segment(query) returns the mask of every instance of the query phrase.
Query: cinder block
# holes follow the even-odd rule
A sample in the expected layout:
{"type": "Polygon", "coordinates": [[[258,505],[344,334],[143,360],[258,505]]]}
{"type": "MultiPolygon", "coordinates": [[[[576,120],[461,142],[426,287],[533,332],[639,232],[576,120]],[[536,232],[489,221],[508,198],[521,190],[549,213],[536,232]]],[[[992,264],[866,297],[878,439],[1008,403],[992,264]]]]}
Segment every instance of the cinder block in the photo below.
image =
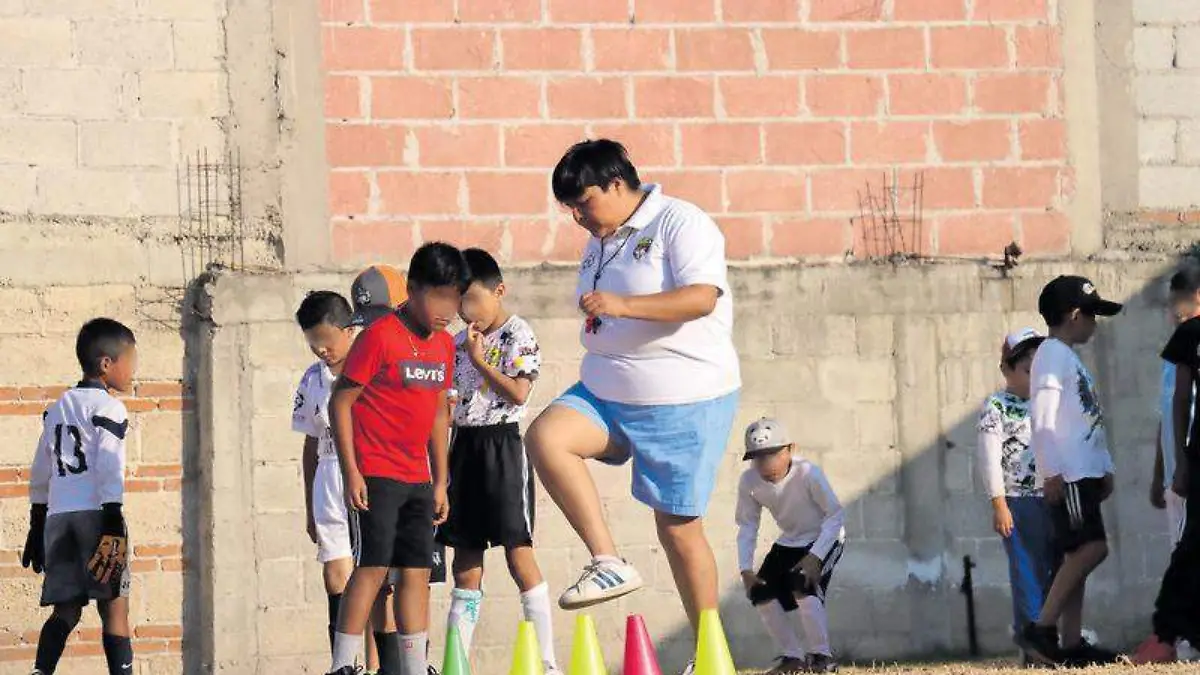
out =
{"type": "Polygon", "coordinates": [[[53,67],[70,65],[72,61],[72,35],[71,23],[68,18],[49,18],[16,17],[0,19],[0,65],[12,65],[53,67]]]}
{"type": "Polygon", "coordinates": [[[300,471],[300,463],[294,462],[283,465],[259,465],[254,467],[253,474],[255,513],[268,513],[283,512],[303,514],[305,506],[303,481],[300,471]]]}
{"type": "Polygon", "coordinates": [[[894,406],[889,403],[860,403],[855,410],[855,415],[857,423],[859,447],[884,447],[893,446],[898,442],[896,426],[896,412],[894,406]]]}
{"type": "Polygon", "coordinates": [[[225,17],[225,5],[217,0],[136,0],[139,14],[150,18],[196,20],[216,20],[225,17]]]}
{"type": "Polygon", "coordinates": [[[1163,24],[1179,24],[1200,21],[1200,6],[1190,0],[1134,0],[1133,5],[1134,18],[1137,22],[1163,24]]]}
{"type": "Polygon", "coordinates": [[[76,70],[45,70],[27,71],[23,79],[27,112],[36,115],[63,117],[73,119],[110,119],[119,117],[130,109],[135,98],[134,81],[116,70],[92,68],[76,70]]]}
{"type": "Polygon", "coordinates": [[[773,353],[787,355],[796,354],[807,357],[818,355],[847,355],[855,353],[855,319],[851,316],[794,316],[784,315],[772,322],[771,332],[773,353]]]}
{"type": "Polygon", "coordinates": [[[216,21],[181,21],[173,22],[174,65],[177,69],[195,71],[214,71],[219,69],[221,59],[224,55],[224,41],[220,23],[216,21]]]}
{"type": "Polygon", "coordinates": [[[0,467],[23,467],[27,468],[31,465],[35,449],[40,437],[42,427],[40,415],[6,415],[0,416],[0,467]]]}
{"type": "Polygon", "coordinates": [[[1186,208],[1200,205],[1200,167],[1143,167],[1139,174],[1141,205],[1148,208],[1186,208]]]}
{"type": "Polygon", "coordinates": [[[132,178],[128,173],[114,170],[76,169],[41,169],[38,174],[38,196],[35,207],[38,212],[59,214],[128,217],[137,215],[137,197],[132,178]]]}
{"type": "Polygon", "coordinates": [[[255,462],[278,462],[299,461],[302,455],[304,436],[291,430],[290,404],[285,408],[263,412],[272,414],[255,414],[251,422],[251,436],[255,462]]]}
{"type": "Polygon", "coordinates": [[[159,464],[181,464],[184,451],[183,445],[185,437],[192,437],[191,433],[185,434],[185,426],[196,424],[192,413],[169,412],[139,413],[135,418],[138,434],[138,457],[141,462],[159,464]]]}
{"type": "Polygon", "coordinates": [[[13,69],[8,70],[0,70],[0,112],[7,113],[13,113],[21,109],[24,104],[24,97],[21,87],[21,80],[20,71],[13,69]]]}
{"type": "Polygon", "coordinates": [[[1200,165],[1200,119],[1183,120],[1179,125],[1179,148],[1178,163],[1192,165],[1200,165]]]}
{"type": "Polygon", "coordinates": [[[860,357],[848,358],[833,357],[820,360],[817,367],[821,390],[825,399],[836,404],[852,404],[866,402],[886,402],[895,399],[896,380],[894,374],[894,363],[889,359],[869,359],[860,357]]]}
{"type": "Polygon", "coordinates": [[[106,19],[79,21],[75,29],[78,58],[82,65],[120,68],[139,71],[171,69],[172,32],[171,22],[104,18],[106,19]]]}
{"type": "MultiPolygon", "coordinates": [[[[260,561],[257,586],[259,606],[275,610],[293,607],[304,607],[304,595],[302,585],[304,578],[303,569],[310,561],[298,560],[272,560],[260,561]]],[[[299,530],[296,534],[303,535],[299,530]]]]}
{"type": "Polygon", "coordinates": [[[31,3],[27,11],[35,15],[51,17],[65,17],[74,19],[100,17],[133,17],[136,13],[136,0],[40,0],[35,3],[31,3]]]}
{"type": "Polygon", "coordinates": [[[1174,162],[1176,158],[1176,143],[1177,121],[1173,119],[1140,119],[1139,124],[1139,158],[1143,164],[1169,164],[1174,162]]]}
{"type": "MultiPolygon", "coordinates": [[[[78,364],[74,355],[74,338],[66,340],[32,336],[14,340],[5,340],[6,356],[14,363],[22,364],[21,369],[13,369],[6,373],[4,378],[8,384],[38,386],[57,385],[68,386],[78,381],[80,373],[78,364]]],[[[34,438],[27,447],[31,453],[34,438]]]]}
{"type": "Polygon", "coordinates": [[[147,380],[180,380],[185,376],[184,361],[184,342],[178,332],[167,330],[144,330],[137,330],[139,349],[139,358],[138,373],[140,378],[147,380]]]}
{"type": "MultiPolygon", "coordinates": [[[[82,164],[89,167],[112,167],[117,166],[140,167],[167,167],[172,166],[171,126],[168,122],[138,121],[134,122],[101,122],[83,123],[80,128],[82,164]]],[[[176,195],[170,195],[174,201],[176,195]]]]}
{"type": "Polygon", "coordinates": [[[866,356],[892,357],[894,350],[893,317],[885,315],[881,316],[855,316],[856,338],[859,355],[866,356]]]}
{"type": "Polygon", "coordinates": [[[77,142],[75,123],[62,121],[6,120],[0,123],[0,162],[7,164],[73,166],[77,160],[77,142]]]}
{"type": "Polygon", "coordinates": [[[228,112],[229,102],[223,75],[215,72],[151,72],[142,74],[140,78],[141,111],[146,117],[189,118],[218,117],[228,112]]]}
{"type": "Polygon", "coordinates": [[[181,535],[181,492],[131,492],[126,494],[127,515],[131,536],[135,540],[135,544],[173,544],[179,542],[181,535]]]}
{"type": "Polygon", "coordinates": [[[290,415],[296,386],[299,380],[299,373],[291,370],[279,369],[258,369],[251,374],[254,392],[254,410],[270,415],[274,411],[280,411],[290,415]]]}
{"type": "Polygon", "coordinates": [[[1134,63],[1139,71],[1166,70],[1172,68],[1176,53],[1175,30],[1173,26],[1142,26],[1134,29],[1134,63]]]}
{"type": "Polygon", "coordinates": [[[59,286],[46,288],[42,293],[45,308],[43,314],[48,332],[60,332],[66,334],[75,334],[84,322],[97,316],[106,316],[126,321],[133,318],[135,310],[135,287],[122,285],[94,285],[92,286],[59,286]]]}
{"type": "Polygon", "coordinates": [[[1200,96],[1200,75],[1175,72],[1168,74],[1143,74],[1136,78],[1136,98],[1138,110],[1142,115],[1157,116],[1191,117],[1195,111],[1189,102],[1200,96]]]}
{"type": "Polygon", "coordinates": [[[812,401],[804,402],[794,401],[778,405],[775,412],[794,435],[797,443],[806,451],[820,450],[853,451],[859,447],[855,419],[855,412],[852,406],[837,406],[825,401],[812,401]]]}
{"type": "MultiPolygon", "coordinates": [[[[11,213],[21,213],[31,211],[36,192],[36,170],[26,166],[6,166],[0,168],[0,211],[11,213]]],[[[7,329],[12,331],[12,326],[7,329]]]]}
{"type": "Polygon", "coordinates": [[[254,517],[255,541],[255,553],[258,560],[285,559],[308,559],[312,556],[311,543],[304,533],[304,512],[300,511],[295,513],[280,513],[260,514],[254,517]]]}
{"type": "Polygon", "coordinates": [[[250,328],[249,356],[251,364],[257,367],[279,367],[294,371],[297,384],[304,371],[315,362],[316,358],[308,348],[303,334],[298,325],[293,322],[254,323],[250,328]]]}
{"type": "Polygon", "coordinates": [[[46,313],[42,306],[40,298],[34,290],[26,288],[0,288],[0,334],[27,334],[40,332],[46,313]]]}

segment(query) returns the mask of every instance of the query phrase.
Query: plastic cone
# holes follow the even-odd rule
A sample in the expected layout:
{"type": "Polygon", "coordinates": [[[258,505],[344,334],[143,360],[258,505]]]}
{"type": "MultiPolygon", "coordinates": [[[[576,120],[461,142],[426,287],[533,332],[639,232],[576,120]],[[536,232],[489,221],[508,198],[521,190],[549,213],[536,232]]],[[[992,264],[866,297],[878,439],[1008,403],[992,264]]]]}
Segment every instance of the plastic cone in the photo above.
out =
{"type": "Polygon", "coordinates": [[[471,675],[469,660],[462,644],[458,627],[453,622],[448,626],[442,668],[443,675],[471,675]]]}
{"type": "Polygon", "coordinates": [[[513,660],[509,675],[544,675],[543,665],[533,623],[526,621],[521,621],[519,625],[513,660]]]}
{"type": "Polygon", "coordinates": [[[627,619],[626,641],[625,646],[623,670],[623,675],[661,675],[661,671],[657,662],[656,653],[643,619],[640,615],[630,615],[627,619]]]}
{"type": "Polygon", "coordinates": [[[593,620],[589,615],[582,614],[577,617],[569,675],[607,675],[608,671],[604,663],[601,649],[593,620]]]}
{"type": "Polygon", "coordinates": [[[695,664],[695,675],[736,675],[737,672],[733,662],[717,609],[702,610],[700,619],[695,664]]]}

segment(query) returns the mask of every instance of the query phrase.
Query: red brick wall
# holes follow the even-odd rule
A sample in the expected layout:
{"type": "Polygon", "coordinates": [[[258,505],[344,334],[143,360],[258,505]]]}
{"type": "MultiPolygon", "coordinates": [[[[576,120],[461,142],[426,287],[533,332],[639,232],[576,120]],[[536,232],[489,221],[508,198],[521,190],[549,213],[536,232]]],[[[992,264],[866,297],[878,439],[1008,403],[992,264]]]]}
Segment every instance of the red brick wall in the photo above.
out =
{"type": "Polygon", "coordinates": [[[1014,238],[1031,254],[1066,253],[1070,243],[1063,206],[1072,192],[1061,97],[1062,55],[1054,3],[1049,0],[681,0],[322,0],[333,241],[338,262],[405,258],[418,241],[437,238],[490,247],[509,261],[573,260],[583,236],[551,202],[548,171],[571,141],[605,135],[625,142],[646,179],[707,209],[725,229],[733,258],[838,257],[848,250],[866,254],[858,195],[869,186],[877,192],[889,171],[905,185],[920,171],[925,181],[920,252],[942,255],[996,254],[1014,238]]]}

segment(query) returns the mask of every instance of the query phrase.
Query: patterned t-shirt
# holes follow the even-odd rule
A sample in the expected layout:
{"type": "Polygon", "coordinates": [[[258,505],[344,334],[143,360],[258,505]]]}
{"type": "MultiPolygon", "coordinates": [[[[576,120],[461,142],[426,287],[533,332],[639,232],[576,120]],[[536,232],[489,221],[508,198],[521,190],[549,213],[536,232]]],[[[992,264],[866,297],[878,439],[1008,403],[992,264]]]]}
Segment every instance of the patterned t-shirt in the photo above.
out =
{"type": "Polygon", "coordinates": [[[1011,497],[1042,496],[1042,484],[1037,472],[1035,456],[1030,444],[1031,435],[1030,402],[1007,391],[1001,391],[989,397],[984,404],[978,424],[981,473],[991,497],[1006,496],[1011,497]]]}
{"type": "MultiPolygon", "coordinates": [[[[523,418],[527,406],[513,404],[498,394],[472,364],[465,345],[467,331],[463,330],[455,338],[455,356],[454,385],[459,398],[455,409],[454,424],[473,427],[518,422],[523,418]]],[[[508,377],[524,376],[536,381],[541,363],[540,347],[532,329],[525,320],[513,314],[499,329],[483,336],[484,361],[508,377]]]]}

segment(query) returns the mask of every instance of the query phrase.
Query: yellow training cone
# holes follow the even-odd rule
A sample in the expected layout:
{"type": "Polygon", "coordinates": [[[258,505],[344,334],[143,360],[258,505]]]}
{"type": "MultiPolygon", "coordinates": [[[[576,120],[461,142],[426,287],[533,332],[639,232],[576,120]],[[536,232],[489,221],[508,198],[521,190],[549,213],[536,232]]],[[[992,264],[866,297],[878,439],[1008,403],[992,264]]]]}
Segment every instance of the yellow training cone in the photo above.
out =
{"type": "Polygon", "coordinates": [[[598,639],[594,623],[590,615],[580,614],[577,618],[570,667],[568,675],[607,675],[608,671],[603,661],[602,652],[598,639]]]}
{"type": "Polygon", "coordinates": [[[528,621],[521,621],[519,624],[512,665],[508,675],[545,675],[535,631],[533,624],[528,621]]]}
{"type": "Polygon", "coordinates": [[[736,669],[733,662],[717,610],[711,609],[702,611],[700,617],[695,664],[695,675],[736,675],[736,669]]]}

